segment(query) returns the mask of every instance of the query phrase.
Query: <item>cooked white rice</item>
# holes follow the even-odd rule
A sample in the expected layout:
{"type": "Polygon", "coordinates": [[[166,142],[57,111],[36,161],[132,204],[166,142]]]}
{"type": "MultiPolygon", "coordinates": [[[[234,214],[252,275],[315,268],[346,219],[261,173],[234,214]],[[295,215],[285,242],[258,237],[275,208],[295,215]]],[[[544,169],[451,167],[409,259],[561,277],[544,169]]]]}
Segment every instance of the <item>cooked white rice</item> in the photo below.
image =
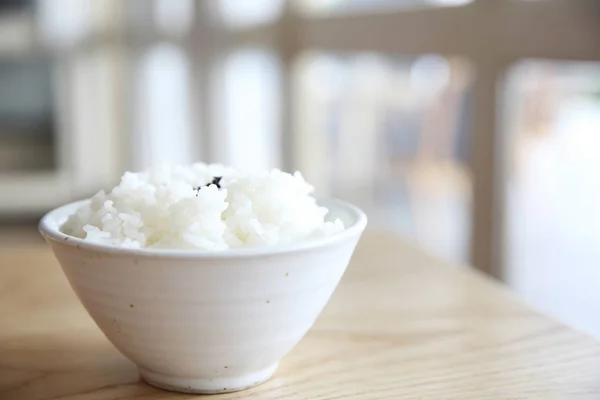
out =
{"type": "Polygon", "coordinates": [[[76,211],[61,228],[64,233],[93,242],[132,248],[168,248],[218,250],[242,247],[281,244],[309,237],[330,235],[345,229],[340,219],[327,223],[324,218],[329,210],[319,206],[311,195],[313,187],[307,183],[298,171],[294,175],[275,170],[250,175],[223,165],[198,163],[186,166],[162,166],[139,173],[126,172],[118,185],[108,194],[101,191],[91,198],[90,202],[76,211]],[[222,177],[218,185],[210,184],[215,177],[222,177]]]}

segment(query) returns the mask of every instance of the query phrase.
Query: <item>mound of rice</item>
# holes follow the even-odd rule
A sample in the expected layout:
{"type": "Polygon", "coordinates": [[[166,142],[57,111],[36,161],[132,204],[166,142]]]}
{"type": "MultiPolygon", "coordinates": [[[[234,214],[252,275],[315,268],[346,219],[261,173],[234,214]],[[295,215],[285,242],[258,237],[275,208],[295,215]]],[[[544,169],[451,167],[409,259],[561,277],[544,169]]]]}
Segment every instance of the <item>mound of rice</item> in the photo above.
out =
{"type": "Polygon", "coordinates": [[[101,191],[91,198],[90,202],[76,211],[61,228],[64,233],[93,242],[132,248],[165,248],[219,250],[242,247],[281,244],[310,237],[331,235],[344,229],[342,221],[326,222],[324,218],[329,210],[319,206],[311,195],[313,187],[307,183],[299,172],[291,174],[276,170],[253,174],[246,174],[236,169],[216,164],[209,165],[199,163],[186,166],[173,166],[165,165],[139,173],[126,172],[118,185],[108,194],[101,191]]]}

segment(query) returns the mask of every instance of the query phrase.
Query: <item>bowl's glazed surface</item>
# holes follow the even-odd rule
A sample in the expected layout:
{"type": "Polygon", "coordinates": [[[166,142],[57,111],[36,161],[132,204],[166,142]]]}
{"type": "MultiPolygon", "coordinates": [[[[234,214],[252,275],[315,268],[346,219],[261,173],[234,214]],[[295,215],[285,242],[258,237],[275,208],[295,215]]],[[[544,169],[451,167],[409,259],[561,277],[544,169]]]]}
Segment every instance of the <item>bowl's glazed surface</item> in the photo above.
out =
{"type": "Polygon", "coordinates": [[[126,356],[138,365],[142,377],[152,385],[170,390],[192,393],[217,393],[241,390],[264,382],[273,375],[281,358],[292,349],[310,328],[331,296],[346,268],[366,223],[366,216],[354,206],[335,200],[323,201],[333,218],[341,218],[348,229],[329,237],[307,240],[284,246],[261,247],[213,252],[182,250],[160,250],[128,249],[90,243],[61,233],[59,229],[66,219],[81,203],[73,203],[50,212],[40,221],[40,231],[50,244],[72,287],[88,312],[109,340],[126,356]]]}

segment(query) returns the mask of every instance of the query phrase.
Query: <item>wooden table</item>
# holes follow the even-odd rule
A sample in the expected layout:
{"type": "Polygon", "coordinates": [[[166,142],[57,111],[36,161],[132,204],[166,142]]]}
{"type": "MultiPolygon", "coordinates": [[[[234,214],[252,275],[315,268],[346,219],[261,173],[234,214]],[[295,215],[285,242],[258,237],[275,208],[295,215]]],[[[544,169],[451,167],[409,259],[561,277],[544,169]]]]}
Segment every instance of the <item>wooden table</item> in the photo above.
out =
{"type": "MultiPolygon", "coordinates": [[[[364,238],[338,290],[312,330],[284,361],[271,381],[248,391],[215,396],[224,399],[462,399],[600,399],[600,343],[532,311],[511,296],[506,289],[466,269],[448,265],[430,257],[393,236],[369,234],[364,238]]],[[[114,349],[95,326],[73,294],[52,255],[45,247],[0,251],[0,400],[20,399],[189,399],[198,397],[160,391],[140,381],[135,366],[114,349]]]]}

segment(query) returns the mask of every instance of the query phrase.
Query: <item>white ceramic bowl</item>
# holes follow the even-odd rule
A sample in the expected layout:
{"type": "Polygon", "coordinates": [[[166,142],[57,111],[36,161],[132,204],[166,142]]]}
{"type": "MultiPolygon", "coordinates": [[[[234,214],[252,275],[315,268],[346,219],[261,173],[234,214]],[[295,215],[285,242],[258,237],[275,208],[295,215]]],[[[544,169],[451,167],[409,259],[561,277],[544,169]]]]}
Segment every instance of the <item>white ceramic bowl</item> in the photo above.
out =
{"type": "Polygon", "coordinates": [[[329,217],[342,219],[346,227],[344,231],[332,236],[302,241],[287,245],[208,252],[204,251],[129,249],[91,243],[62,233],[59,229],[66,220],[83,202],[72,203],[49,212],[40,222],[40,231],[52,248],[72,287],[88,312],[109,340],[127,357],[138,365],[142,378],[154,386],[170,390],[192,393],[216,393],[240,390],[262,383],[273,375],[281,358],[289,352],[308,331],[328,301],[344,272],[367,222],[365,214],[354,206],[337,200],[328,200],[320,203],[330,209],[329,217]]]}

